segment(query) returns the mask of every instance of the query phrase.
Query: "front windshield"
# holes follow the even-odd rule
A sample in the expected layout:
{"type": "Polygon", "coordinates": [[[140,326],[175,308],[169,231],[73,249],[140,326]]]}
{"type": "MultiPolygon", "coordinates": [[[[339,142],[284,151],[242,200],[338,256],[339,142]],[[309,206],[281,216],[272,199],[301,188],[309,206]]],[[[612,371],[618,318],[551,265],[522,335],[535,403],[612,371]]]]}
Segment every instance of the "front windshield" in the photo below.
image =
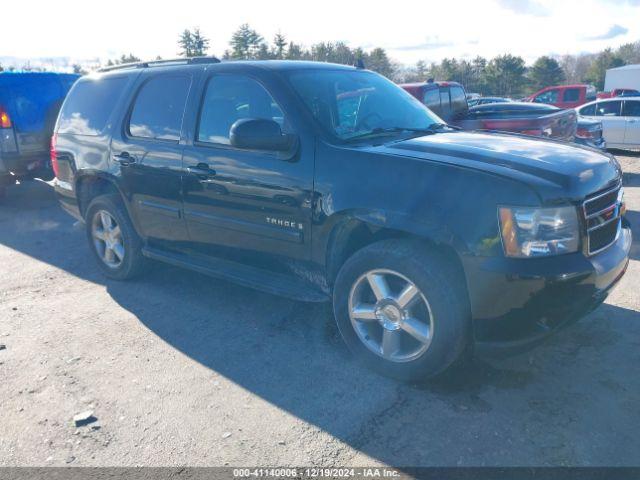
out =
{"type": "Polygon", "coordinates": [[[373,72],[357,70],[309,70],[292,72],[289,76],[292,86],[302,99],[305,105],[326,131],[343,141],[412,130],[426,130],[444,122],[412,96],[387,79],[373,72]]]}

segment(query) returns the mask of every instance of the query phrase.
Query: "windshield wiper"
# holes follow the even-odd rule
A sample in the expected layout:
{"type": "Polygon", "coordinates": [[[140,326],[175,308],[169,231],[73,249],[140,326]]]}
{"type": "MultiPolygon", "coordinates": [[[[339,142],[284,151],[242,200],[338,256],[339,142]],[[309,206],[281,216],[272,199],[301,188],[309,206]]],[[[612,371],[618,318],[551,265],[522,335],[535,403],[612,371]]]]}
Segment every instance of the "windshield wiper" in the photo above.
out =
{"type": "Polygon", "coordinates": [[[434,123],[429,126],[429,130],[432,131],[436,131],[441,130],[446,128],[454,130],[462,130],[461,127],[454,126],[446,123],[434,123]]]}

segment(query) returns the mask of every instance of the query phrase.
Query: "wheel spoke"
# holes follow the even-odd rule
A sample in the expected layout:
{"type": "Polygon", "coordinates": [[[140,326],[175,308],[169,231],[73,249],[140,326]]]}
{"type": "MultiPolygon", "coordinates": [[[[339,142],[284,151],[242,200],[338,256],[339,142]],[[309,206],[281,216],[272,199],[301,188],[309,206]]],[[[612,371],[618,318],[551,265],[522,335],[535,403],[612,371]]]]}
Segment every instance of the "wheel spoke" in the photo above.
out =
{"type": "Polygon", "coordinates": [[[105,262],[109,263],[113,263],[115,259],[115,255],[113,249],[109,247],[106,247],[104,253],[104,258],[105,262]]]}
{"type": "Polygon", "coordinates": [[[93,232],[94,239],[95,238],[99,240],[104,241],[106,240],[105,230],[99,228],[95,228],[93,232]]]}
{"type": "Polygon", "coordinates": [[[412,336],[417,340],[422,343],[427,343],[429,340],[429,325],[415,318],[407,318],[402,322],[401,326],[403,330],[412,336]]]}
{"type": "Polygon", "coordinates": [[[125,252],[124,248],[122,244],[117,244],[113,246],[113,251],[121,262],[124,258],[125,252]]]}
{"type": "Polygon", "coordinates": [[[379,301],[390,297],[390,293],[388,285],[384,275],[372,273],[368,273],[367,278],[368,282],[377,300],[379,301]]]}
{"type": "Polygon", "coordinates": [[[106,212],[104,211],[100,211],[100,220],[102,224],[103,229],[108,231],[111,227],[111,219],[110,215],[106,212]]]}
{"type": "Polygon", "coordinates": [[[115,224],[112,227],[110,232],[113,237],[115,238],[120,237],[121,233],[121,231],[119,225],[115,224]]]}
{"type": "Polygon", "coordinates": [[[391,357],[398,352],[400,348],[401,330],[392,330],[384,329],[383,332],[381,351],[383,357],[387,358],[391,357]]]}
{"type": "Polygon", "coordinates": [[[399,306],[404,309],[408,307],[418,296],[419,291],[415,285],[408,283],[406,287],[401,291],[396,300],[399,306]]]}
{"type": "Polygon", "coordinates": [[[364,320],[366,321],[373,320],[373,321],[377,320],[375,313],[375,306],[367,304],[359,304],[352,309],[351,314],[352,318],[360,320],[364,320]]]}

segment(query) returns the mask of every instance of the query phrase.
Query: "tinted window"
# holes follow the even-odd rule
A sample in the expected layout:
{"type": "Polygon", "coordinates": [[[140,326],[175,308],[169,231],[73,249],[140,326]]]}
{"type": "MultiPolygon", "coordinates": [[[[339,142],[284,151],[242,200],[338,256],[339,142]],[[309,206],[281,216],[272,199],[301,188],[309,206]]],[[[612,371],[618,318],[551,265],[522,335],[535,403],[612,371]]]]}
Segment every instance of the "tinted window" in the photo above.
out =
{"type": "Polygon", "coordinates": [[[459,114],[468,110],[467,100],[464,91],[461,87],[451,87],[450,91],[451,99],[451,106],[453,114],[459,114]]]}
{"type": "Polygon", "coordinates": [[[550,90],[545,92],[544,92],[535,97],[534,101],[537,103],[543,103],[550,104],[558,102],[558,90],[550,90]]]}
{"type": "Polygon", "coordinates": [[[575,102],[579,101],[580,97],[580,89],[576,88],[569,88],[571,89],[566,89],[564,92],[564,97],[563,95],[564,102],[575,102]]]}
{"type": "Polygon", "coordinates": [[[598,102],[596,109],[596,116],[620,116],[622,101],[613,101],[611,102],[598,102]]]}
{"type": "Polygon", "coordinates": [[[624,103],[623,112],[623,116],[629,116],[640,117],[640,100],[636,101],[626,100],[624,103]]]}
{"type": "Polygon", "coordinates": [[[584,116],[595,116],[596,104],[592,104],[579,109],[579,113],[584,116]]]}
{"type": "Polygon", "coordinates": [[[58,132],[82,135],[98,135],[106,128],[108,120],[127,82],[125,77],[93,80],[85,80],[77,83],[74,87],[65,101],[59,117],[58,132]]]}
{"type": "Polygon", "coordinates": [[[160,76],[151,79],[144,84],[137,95],[129,122],[129,133],[134,137],[179,141],[184,109],[191,81],[188,76],[160,76]]]}
{"type": "Polygon", "coordinates": [[[440,94],[439,89],[430,89],[425,91],[423,100],[424,104],[430,108],[435,108],[439,109],[440,105],[440,94]]]}
{"type": "MultiPolygon", "coordinates": [[[[271,96],[260,83],[250,78],[236,75],[221,75],[210,79],[207,86],[201,110],[197,139],[202,142],[225,144],[230,144],[229,137],[230,128],[237,120],[245,118],[272,119],[279,123],[281,127],[285,127],[284,114],[280,108],[271,96]]],[[[348,116],[349,109],[348,105],[359,101],[358,96],[343,99],[347,105],[342,115],[348,116]]]]}
{"type": "Polygon", "coordinates": [[[440,113],[444,119],[448,120],[450,116],[451,112],[451,104],[449,94],[449,88],[444,88],[440,89],[440,100],[441,106],[440,113]]]}

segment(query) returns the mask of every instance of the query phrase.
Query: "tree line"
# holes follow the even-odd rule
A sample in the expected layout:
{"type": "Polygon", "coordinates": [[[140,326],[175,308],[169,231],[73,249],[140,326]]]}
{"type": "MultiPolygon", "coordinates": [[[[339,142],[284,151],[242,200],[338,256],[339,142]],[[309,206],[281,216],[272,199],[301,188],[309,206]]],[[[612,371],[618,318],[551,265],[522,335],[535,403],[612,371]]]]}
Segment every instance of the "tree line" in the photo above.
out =
{"type": "MultiPolygon", "coordinates": [[[[384,48],[376,48],[366,51],[361,47],[352,48],[343,42],[319,42],[308,47],[290,40],[283,33],[277,33],[271,41],[266,40],[262,35],[247,24],[242,24],[232,35],[222,57],[227,60],[259,59],[308,60],[352,65],[361,60],[368,69],[378,72],[396,82],[423,81],[429,79],[455,81],[462,83],[468,92],[477,92],[486,95],[521,97],[544,87],[564,83],[591,83],[599,90],[604,89],[604,77],[607,69],[630,64],[640,63],[640,41],[625,44],[615,49],[608,48],[598,53],[540,57],[529,67],[522,57],[509,54],[499,55],[490,59],[479,56],[472,59],[445,58],[439,62],[418,61],[415,65],[404,65],[392,60],[384,48]]],[[[206,55],[210,48],[210,40],[203,35],[199,28],[183,30],[178,39],[179,55],[189,57],[206,55]]],[[[138,57],[131,53],[108,61],[107,66],[140,61],[138,57]]],[[[82,65],[72,65],[75,73],[87,73],[82,65]]],[[[32,69],[27,65],[23,69],[32,69]]]]}
{"type": "MultiPolygon", "coordinates": [[[[544,87],[564,83],[591,83],[599,90],[604,89],[604,77],[607,69],[640,62],[640,41],[623,45],[614,50],[609,48],[597,53],[559,56],[541,56],[529,67],[521,56],[505,54],[489,59],[479,56],[471,60],[451,58],[446,58],[439,62],[418,61],[415,65],[406,66],[392,61],[384,48],[375,48],[367,52],[360,47],[352,48],[343,42],[320,42],[307,47],[289,40],[281,33],[277,33],[271,43],[247,24],[243,24],[233,33],[229,42],[229,48],[224,51],[223,58],[229,60],[252,59],[278,59],[322,61],[343,64],[352,64],[361,59],[367,68],[386,76],[396,82],[424,81],[429,78],[461,82],[469,92],[478,92],[484,94],[517,97],[532,93],[544,87]]],[[[179,40],[180,54],[186,56],[206,55],[210,43],[197,29],[184,31],[179,40]]]]}

